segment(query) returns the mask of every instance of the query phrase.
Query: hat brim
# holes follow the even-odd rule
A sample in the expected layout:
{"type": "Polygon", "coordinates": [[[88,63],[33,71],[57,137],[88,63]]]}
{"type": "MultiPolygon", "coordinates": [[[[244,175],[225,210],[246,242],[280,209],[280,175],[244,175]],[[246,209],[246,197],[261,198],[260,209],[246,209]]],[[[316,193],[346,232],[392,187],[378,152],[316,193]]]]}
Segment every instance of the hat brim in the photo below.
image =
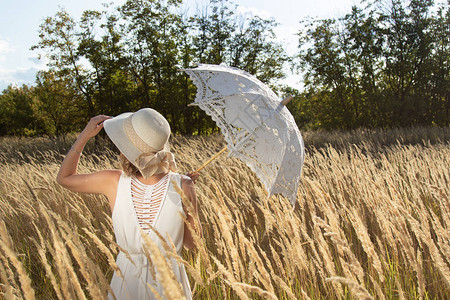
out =
{"type": "Polygon", "coordinates": [[[134,164],[135,160],[141,153],[133,144],[129,139],[125,132],[124,125],[125,119],[134,114],[132,113],[124,113],[112,118],[104,121],[103,125],[104,129],[108,136],[121,152],[130,162],[134,164]]]}

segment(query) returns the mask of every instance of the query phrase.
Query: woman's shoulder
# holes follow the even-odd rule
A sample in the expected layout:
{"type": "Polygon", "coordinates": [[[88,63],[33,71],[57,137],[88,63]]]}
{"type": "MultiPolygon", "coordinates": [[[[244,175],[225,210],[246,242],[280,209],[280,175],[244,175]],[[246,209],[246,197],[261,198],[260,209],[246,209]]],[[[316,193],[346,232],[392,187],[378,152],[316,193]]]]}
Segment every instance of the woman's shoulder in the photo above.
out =
{"type": "Polygon", "coordinates": [[[183,179],[187,177],[188,177],[188,176],[181,174],[177,172],[170,171],[169,174],[171,176],[177,178],[183,179]]]}
{"type": "Polygon", "coordinates": [[[107,170],[102,170],[97,172],[98,174],[104,178],[104,180],[113,183],[115,186],[119,181],[120,179],[124,174],[122,170],[114,169],[109,169],[107,170]]]}
{"type": "Polygon", "coordinates": [[[115,200],[118,184],[119,186],[120,179],[122,175],[122,171],[115,169],[104,170],[98,171],[94,173],[97,179],[96,184],[98,188],[102,188],[100,193],[107,196],[110,202],[115,200]]]}
{"type": "Polygon", "coordinates": [[[118,179],[125,173],[121,170],[117,169],[106,169],[108,170],[103,170],[99,171],[99,173],[103,173],[103,177],[104,176],[112,178],[116,178],[118,179]]]}
{"type": "Polygon", "coordinates": [[[193,184],[191,179],[189,176],[185,175],[175,172],[170,172],[170,174],[172,177],[172,178],[176,179],[178,185],[182,186],[180,187],[188,186],[192,184],[193,184]]]}

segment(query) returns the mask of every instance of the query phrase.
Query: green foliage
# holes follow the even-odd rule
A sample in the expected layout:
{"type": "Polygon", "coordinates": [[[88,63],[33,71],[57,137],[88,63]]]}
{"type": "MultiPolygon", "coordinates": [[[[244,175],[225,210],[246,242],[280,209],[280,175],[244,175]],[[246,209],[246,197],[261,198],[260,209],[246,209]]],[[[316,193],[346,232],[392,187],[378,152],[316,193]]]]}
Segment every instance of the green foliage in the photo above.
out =
{"type": "Polygon", "coordinates": [[[80,129],[89,118],[98,114],[117,115],[123,112],[136,110],[143,107],[151,107],[159,111],[167,117],[174,132],[184,134],[199,134],[210,133],[218,130],[214,122],[199,108],[186,106],[194,100],[196,89],[185,74],[177,69],[192,67],[199,63],[223,63],[245,69],[268,83],[284,76],[283,67],[287,58],[280,45],[276,43],[273,29],[276,25],[273,20],[266,20],[256,17],[243,17],[237,14],[234,6],[229,0],[211,0],[196,15],[189,17],[178,11],[182,1],[131,0],[116,8],[106,7],[105,11],[85,11],[79,21],[74,20],[64,9],[45,19],[40,28],[40,42],[31,48],[44,50],[49,60],[49,70],[38,74],[35,95],[37,113],[43,122],[43,132],[52,135],[58,135],[80,129]]]}
{"type": "Polygon", "coordinates": [[[299,53],[294,57],[288,57],[274,34],[277,24],[274,20],[237,14],[237,6],[230,0],[211,0],[198,9],[195,14],[188,16],[180,10],[182,1],[129,0],[119,7],[106,6],[104,11],[85,11],[77,22],[64,9],[45,19],[40,28],[40,41],[31,48],[43,50],[48,59],[49,70],[38,72],[35,88],[8,88],[0,95],[2,106],[0,110],[1,135],[34,135],[38,134],[59,135],[81,129],[89,118],[98,114],[114,115],[147,107],[155,108],[167,117],[174,132],[182,134],[206,134],[219,131],[214,122],[199,108],[186,106],[194,100],[196,88],[180,68],[190,68],[199,63],[225,64],[246,70],[285,95],[292,94],[296,97],[288,106],[301,129],[324,129],[387,128],[417,125],[448,125],[450,117],[450,32],[448,28],[450,12],[448,5],[437,7],[429,0],[363,1],[344,16],[336,19],[304,20],[299,36],[299,53]],[[303,72],[305,87],[303,91],[281,86],[276,82],[284,76],[288,66],[303,72]]]}
{"type": "Polygon", "coordinates": [[[361,2],[368,5],[364,8],[353,7],[351,12],[339,19],[314,20],[307,22],[304,30],[299,33],[300,37],[299,65],[305,72],[306,97],[315,104],[311,105],[313,120],[310,125],[315,128],[327,128],[390,127],[433,124],[444,126],[449,124],[449,92],[450,34],[448,30],[449,8],[441,7],[436,10],[432,1],[395,1],[385,1],[361,2]]]}
{"type": "Polygon", "coordinates": [[[21,87],[14,87],[10,86],[6,89],[3,92],[0,96],[0,135],[30,136],[42,133],[41,123],[36,112],[36,101],[33,88],[24,85],[21,87]]]}
{"type": "Polygon", "coordinates": [[[76,128],[77,122],[77,116],[82,113],[82,101],[78,95],[69,78],[67,77],[58,77],[57,73],[50,71],[46,72],[42,71],[38,73],[36,81],[37,85],[34,89],[34,95],[37,100],[37,112],[43,124],[44,130],[47,134],[54,136],[60,136],[76,128]]]}

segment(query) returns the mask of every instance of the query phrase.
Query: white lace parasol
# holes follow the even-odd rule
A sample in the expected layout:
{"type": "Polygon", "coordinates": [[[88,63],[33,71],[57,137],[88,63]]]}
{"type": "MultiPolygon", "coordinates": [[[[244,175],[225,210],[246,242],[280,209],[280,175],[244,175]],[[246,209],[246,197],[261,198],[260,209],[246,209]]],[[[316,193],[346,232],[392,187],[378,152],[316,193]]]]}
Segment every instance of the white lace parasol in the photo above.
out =
{"type": "Polygon", "coordinates": [[[222,131],[230,151],[229,156],[238,158],[247,164],[255,173],[264,185],[269,196],[280,193],[289,198],[291,205],[295,204],[298,187],[304,160],[304,147],[303,140],[292,115],[273,91],[251,74],[235,68],[219,65],[200,64],[196,69],[182,69],[190,76],[197,88],[197,94],[194,103],[212,117],[222,131]]]}

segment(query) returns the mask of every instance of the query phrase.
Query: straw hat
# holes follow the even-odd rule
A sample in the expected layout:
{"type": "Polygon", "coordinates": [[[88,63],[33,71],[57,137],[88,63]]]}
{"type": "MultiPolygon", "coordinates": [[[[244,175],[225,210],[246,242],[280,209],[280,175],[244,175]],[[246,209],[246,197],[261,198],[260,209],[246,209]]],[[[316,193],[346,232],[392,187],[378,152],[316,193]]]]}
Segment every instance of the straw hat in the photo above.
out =
{"type": "Polygon", "coordinates": [[[159,113],[155,110],[150,108],[145,108],[133,113],[124,113],[111,119],[104,121],[104,128],[108,136],[129,161],[138,168],[142,175],[147,178],[153,175],[168,172],[169,170],[176,171],[176,167],[173,154],[170,151],[168,141],[170,134],[170,127],[166,119],[159,113]]]}

